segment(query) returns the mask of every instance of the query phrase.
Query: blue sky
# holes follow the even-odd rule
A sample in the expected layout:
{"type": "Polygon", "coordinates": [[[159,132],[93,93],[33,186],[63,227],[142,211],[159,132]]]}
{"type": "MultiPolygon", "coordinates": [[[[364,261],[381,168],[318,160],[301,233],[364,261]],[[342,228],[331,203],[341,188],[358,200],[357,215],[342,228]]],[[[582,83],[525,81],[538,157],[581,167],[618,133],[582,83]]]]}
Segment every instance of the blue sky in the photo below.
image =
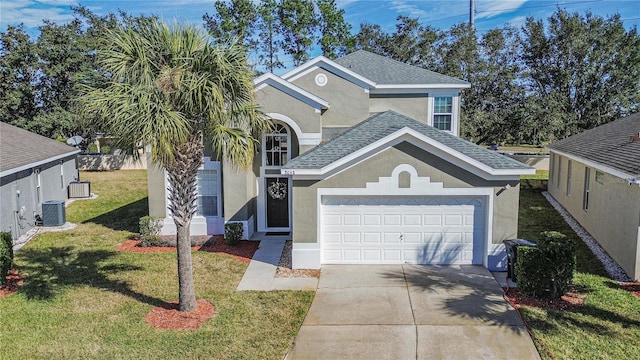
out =
{"type": "MultiPolygon", "coordinates": [[[[31,34],[35,34],[43,19],[47,19],[60,23],[66,22],[72,18],[70,6],[80,4],[88,7],[97,14],[104,14],[121,9],[133,15],[141,13],[160,15],[166,22],[175,20],[201,25],[203,13],[212,13],[214,0],[175,0],[171,1],[159,0],[105,1],[87,0],[78,2],[77,0],[1,0],[0,5],[0,28],[3,32],[9,24],[16,25],[22,22],[31,34]]],[[[573,12],[583,13],[588,10],[597,15],[604,16],[620,13],[626,28],[630,28],[640,23],[640,6],[637,0],[476,0],[476,29],[480,31],[500,27],[507,23],[514,25],[522,25],[527,17],[546,18],[555,11],[558,7],[573,12]]],[[[469,13],[469,0],[341,0],[337,0],[338,6],[345,9],[346,20],[352,25],[354,33],[358,31],[360,23],[365,22],[378,24],[387,30],[393,30],[397,15],[406,15],[419,18],[421,22],[437,28],[446,29],[457,23],[468,21],[469,13]]]]}

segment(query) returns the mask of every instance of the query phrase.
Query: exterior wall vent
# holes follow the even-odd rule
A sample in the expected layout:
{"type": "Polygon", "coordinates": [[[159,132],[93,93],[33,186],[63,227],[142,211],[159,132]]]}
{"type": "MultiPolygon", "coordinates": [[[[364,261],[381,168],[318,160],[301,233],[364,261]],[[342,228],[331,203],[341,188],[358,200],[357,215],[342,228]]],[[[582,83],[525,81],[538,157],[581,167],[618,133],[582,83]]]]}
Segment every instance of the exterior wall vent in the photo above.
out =
{"type": "Polygon", "coordinates": [[[66,221],[65,202],[61,200],[49,200],[42,203],[42,213],[43,226],[47,227],[50,226],[59,226],[63,225],[66,221]]]}
{"type": "Polygon", "coordinates": [[[87,198],[91,196],[91,191],[90,182],[86,181],[82,182],[73,182],[69,183],[68,188],[68,198],[87,198]]]}

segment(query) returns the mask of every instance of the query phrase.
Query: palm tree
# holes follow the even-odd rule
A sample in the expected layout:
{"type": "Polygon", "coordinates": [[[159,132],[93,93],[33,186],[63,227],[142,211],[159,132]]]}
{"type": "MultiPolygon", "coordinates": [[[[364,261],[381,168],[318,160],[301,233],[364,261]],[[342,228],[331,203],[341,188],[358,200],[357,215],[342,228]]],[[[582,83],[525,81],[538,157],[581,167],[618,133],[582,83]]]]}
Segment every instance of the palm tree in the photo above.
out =
{"type": "Polygon", "coordinates": [[[196,174],[203,160],[204,139],[210,139],[212,149],[216,156],[238,166],[247,167],[252,164],[255,144],[270,123],[258,113],[253,97],[252,73],[247,64],[244,48],[233,43],[215,44],[202,31],[190,26],[170,26],[155,22],[148,25],[109,31],[98,53],[101,66],[110,81],[105,88],[86,87],[81,100],[87,111],[99,117],[107,130],[118,138],[121,145],[133,151],[143,144],[149,146],[153,163],[166,171],[169,185],[168,207],[177,228],[177,252],[179,287],[179,311],[193,311],[196,305],[191,256],[189,227],[196,208],[196,174]]]}

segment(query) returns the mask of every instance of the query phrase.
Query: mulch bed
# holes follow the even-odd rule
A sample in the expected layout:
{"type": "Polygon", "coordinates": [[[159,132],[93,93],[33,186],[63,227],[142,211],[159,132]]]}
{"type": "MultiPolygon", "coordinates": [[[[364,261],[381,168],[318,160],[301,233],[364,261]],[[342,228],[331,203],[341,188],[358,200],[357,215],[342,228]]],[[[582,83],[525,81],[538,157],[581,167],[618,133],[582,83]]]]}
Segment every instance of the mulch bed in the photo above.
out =
{"type": "Polygon", "coordinates": [[[186,330],[187,329],[198,329],[202,323],[216,315],[215,308],[208,300],[196,300],[196,310],[189,312],[183,312],[179,311],[178,302],[172,302],[153,308],[145,317],[145,321],[151,326],[157,329],[186,330]]]}
{"type": "Polygon", "coordinates": [[[542,299],[526,295],[519,292],[517,288],[509,290],[504,294],[515,308],[519,308],[522,306],[526,306],[546,309],[561,310],[567,310],[577,308],[585,304],[586,295],[577,291],[576,287],[572,286],[567,293],[559,299],[542,299]]]}
{"type": "Polygon", "coordinates": [[[24,275],[20,275],[16,269],[12,269],[6,277],[6,281],[4,285],[0,286],[0,298],[11,295],[16,292],[20,286],[22,286],[26,277],[24,275]]]}
{"type": "MultiPolygon", "coordinates": [[[[255,241],[241,240],[238,245],[227,245],[222,236],[216,236],[214,237],[207,237],[207,241],[201,241],[203,239],[196,239],[195,243],[201,242],[201,245],[192,246],[192,251],[202,251],[216,253],[223,253],[232,256],[238,260],[245,263],[249,263],[259,246],[259,242],[255,241]]],[[[136,253],[176,252],[176,248],[172,246],[153,246],[147,247],[141,246],[141,240],[133,238],[117,245],[115,250],[136,253]]]]}
{"type": "Polygon", "coordinates": [[[619,283],[619,284],[623,289],[632,293],[635,297],[640,298],[640,282],[621,282],[623,283],[619,283]]]}

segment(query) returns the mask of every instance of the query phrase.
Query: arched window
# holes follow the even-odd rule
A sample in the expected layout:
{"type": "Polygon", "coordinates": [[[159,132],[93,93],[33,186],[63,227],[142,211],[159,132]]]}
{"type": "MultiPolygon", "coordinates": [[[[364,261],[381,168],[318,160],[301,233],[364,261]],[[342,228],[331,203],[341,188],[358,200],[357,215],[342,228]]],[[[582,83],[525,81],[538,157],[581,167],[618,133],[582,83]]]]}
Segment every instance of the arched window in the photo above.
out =
{"type": "Polygon", "coordinates": [[[286,164],[286,163],[290,158],[289,146],[290,138],[289,133],[286,127],[279,123],[274,123],[272,132],[265,135],[265,138],[263,143],[264,161],[264,166],[275,167],[280,167],[286,164]]]}

